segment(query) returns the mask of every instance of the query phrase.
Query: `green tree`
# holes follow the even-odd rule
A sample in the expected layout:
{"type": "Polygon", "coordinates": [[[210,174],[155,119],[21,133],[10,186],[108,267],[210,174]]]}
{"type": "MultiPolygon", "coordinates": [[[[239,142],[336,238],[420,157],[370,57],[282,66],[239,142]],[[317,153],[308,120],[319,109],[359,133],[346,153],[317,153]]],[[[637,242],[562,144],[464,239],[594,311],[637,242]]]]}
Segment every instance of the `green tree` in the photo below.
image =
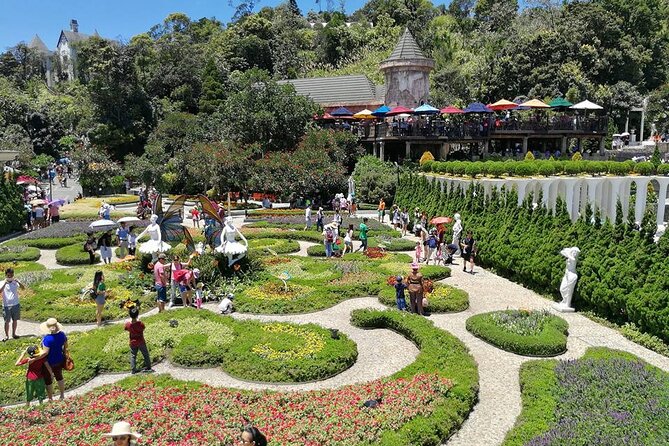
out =
{"type": "Polygon", "coordinates": [[[202,94],[199,100],[199,110],[203,113],[211,113],[218,110],[220,106],[224,103],[229,88],[227,71],[222,70],[217,67],[214,61],[210,59],[205,66],[202,85],[202,94]]]}

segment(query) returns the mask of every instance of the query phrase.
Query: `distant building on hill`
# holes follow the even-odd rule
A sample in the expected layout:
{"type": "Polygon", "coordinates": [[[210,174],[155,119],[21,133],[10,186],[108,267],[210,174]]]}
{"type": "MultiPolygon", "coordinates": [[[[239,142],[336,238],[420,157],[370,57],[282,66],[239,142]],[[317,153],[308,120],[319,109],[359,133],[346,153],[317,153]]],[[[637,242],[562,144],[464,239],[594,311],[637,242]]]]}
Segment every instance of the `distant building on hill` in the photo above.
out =
{"type": "Polygon", "coordinates": [[[346,107],[354,113],[364,109],[373,110],[383,104],[393,107],[399,105],[412,108],[420,105],[429,99],[429,74],[434,66],[434,60],[425,57],[408,29],[406,29],[389,57],[381,63],[379,68],[384,72],[386,85],[375,85],[366,75],[350,75],[319,78],[305,78],[282,81],[280,83],[291,83],[295,88],[297,93],[311,98],[328,112],[342,106],[346,107]]]}

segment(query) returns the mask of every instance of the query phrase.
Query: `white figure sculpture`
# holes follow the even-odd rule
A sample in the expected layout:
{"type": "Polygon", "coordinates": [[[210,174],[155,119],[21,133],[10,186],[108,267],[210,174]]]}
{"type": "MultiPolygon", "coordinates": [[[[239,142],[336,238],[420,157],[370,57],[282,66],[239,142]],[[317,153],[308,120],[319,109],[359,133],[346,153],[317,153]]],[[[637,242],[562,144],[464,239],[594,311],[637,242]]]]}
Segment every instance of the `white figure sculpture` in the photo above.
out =
{"type": "Polygon", "coordinates": [[[563,312],[574,312],[575,310],[571,305],[573,294],[578,278],[576,271],[577,260],[581,250],[577,247],[572,247],[570,248],[565,248],[560,252],[566,259],[566,269],[560,285],[560,292],[562,297],[562,301],[553,305],[556,310],[563,312]]]}
{"type": "Polygon", "coordinates": [[[172,246],[162,241],[161,230],[159,225],[157,224],[158,216],[154,214],[150,218],[150,223],[142,233],[138,235],[137,240],[141,239],[145,235],[149,235],[150,240],[140,245],[139,250],[142,253],[152,254],[154,262],[156,260],[159,253],[168,251],[172,246]]]}
{"type": "Polygon", "coordinates": [[[227,217],[225,220],[225,225],[222,231],[220,239],[221,239],[221,244],[216,249],[216,251],[222,253],[228,257],[228,266],[232,266],[237,261],[244,257],[248,250],[248,241],[240,231],[234,226],[232,217],[227,217]],[[238,233],[243,242],[242,244],[236,240],[236,235],[238,233]]]}
{"type": "Polygon", "coordinates": [[[453,233],[452,244],[457,245],[457,250],[453,255],[461,255],[460,240],[463,228],[461,221],[461,217],[459,213],[456,213],[454,216],[455,222],[452,229],[453,233]]]}

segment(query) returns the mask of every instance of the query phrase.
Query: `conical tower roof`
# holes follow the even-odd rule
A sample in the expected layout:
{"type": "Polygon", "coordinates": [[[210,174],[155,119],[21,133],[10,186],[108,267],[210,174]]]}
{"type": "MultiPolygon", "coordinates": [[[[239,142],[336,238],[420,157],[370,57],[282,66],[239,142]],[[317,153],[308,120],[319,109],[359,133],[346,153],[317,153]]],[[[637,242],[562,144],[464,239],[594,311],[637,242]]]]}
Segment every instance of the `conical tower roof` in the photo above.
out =
{"type": "Polygon", "coordinates": [[[51,52],[50,51],[45,44],[37,34],[36,34],[28,45],[28,47],[40,53],[41,54],[48,54],[51,52]]]}
{"type": "Polygon", "coordinates": [[[420,48],[407,27],[405,30],[393,51],[386,61],[394,60],[423,59],[427,59],[422,52],[420,48]]]}

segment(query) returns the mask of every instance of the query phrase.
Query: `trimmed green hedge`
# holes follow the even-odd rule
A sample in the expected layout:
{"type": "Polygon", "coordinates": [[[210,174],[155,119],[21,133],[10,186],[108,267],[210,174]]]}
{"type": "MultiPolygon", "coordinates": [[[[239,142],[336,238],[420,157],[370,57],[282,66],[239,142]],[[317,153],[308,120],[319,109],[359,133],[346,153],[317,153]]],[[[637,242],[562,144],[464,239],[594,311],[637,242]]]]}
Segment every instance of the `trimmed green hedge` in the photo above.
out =
{"type": "Polygon", "coordinates": [[[78,235],[80,236],[52,238],[37,238],[33,239],[29,238],[18,239],[9,241],[4,244],[6,246],[27,246],[42,249],[56,249],[74,244],[79,243],[83,246],[83,244],[86,239],[86,235],[78,235]]]}
{"type": "Polygon", "coordinates": [[[446,331],[438,329],[427,318],[393,310],[383,311],[364,309],[351,312],[351,321],[353,325],[364,328],[384,328],[399,332],[417,345],[420,352],[415,362],[393,375],[393,378],[407,378],[419,373],[435,373],[451,379],[454,385],[445,398],[430,415],[412,419],[398,430],[385,432],[378,444],[384,446],[433,446],[441,444],[461,426],[477,402],[478,396],[478,372],[476,363],[462,342],[446,331]]]}
{"type": "MultiPolygon", "coordinates": [[[[433,313],[452,313],[464,311],[469,307],[469,294],[463,290],[445,284],[435,283],[433,293],[426,294],[429,304],[428,310],[433,313]]],[[[385,286],[379,294],[379,301],[385,305],[392,307],[396,306],[395,288],[390,286],[385,286]]],[[[406,294],[407,305],[409,299],[408,292],[406,294]]]]}
{"type": "MultiPolygon", "coordinates": [[[[58,249],[55,254],[56,260],[58,264],[69,266],[80,265],[88,265],[90,261],[88,252],[83,250],[83,241],[82,244],[77,244],[65,246],[58,249]]],[[[95,256],[96,260],[96,264],[100,259],[100,255],[96,252],[95,256]]]]}
{"type": "Polygon", "coordinates": [[[650,162],[643,162],[635,163],[612,161],[597,161],[583,160],[577,161],[531,160],[516,160],[495,161],[489,160],[485,162],[443,161],[430,161],[421,166],[421,171],[442,174],[448,174],[458,176],[466,175],[473,177],[486,174],[495,177],[499,177],[504,175],[522,177],[541,175],[545,176],[560,175],[576,175],[584,173],[595,175],[614,175],[623,176],[631,174],[648,175],[658,174],[663,175],[669,173],[669,168],[657,168],[650,162]]]}
{"type": "MultiPolygon", "coordinates": [[[[378,236],[374,237],[370,237],[368,243],[368,247],[377,247],[382,244],[387,252],[400,252],[413,250],[415,246],[415,242],[403,238],[395,237],[383,237],[378,236]]],[[[307,249],[307,253],[309,256],[320,257],[325,257],[325,247],[321,238],[320,243],[316,245],[311,246],[307,249]]],[[[341,238],[342,242],[340,246],[340,250],[344,248],[343,238],[341,238]]]]}
{"type": "Polygon", "coordinates": [[[294,253],[300,250],[300,244],[295,240],[278,240],[269,238],[265,239],[258,239],[254,238],[254,239],[249,240],[249,249],[258,251],[262,253],[266,253],[270,250],[278,254],[294,253]]]}
{"type": "Polygon", "coordinates": [[[25,261],[37,261],[41,255],[39,249],[23,245],[2,245],[0,248],[0,263],[4,262],[25,261]]]}
{"type": "Polygon", "coordinates": [[[540,331],[534,334],[522,334],[514,332],[499,324],[494,319],[495,315],[506,315],[522,317],[527,317],[538,313],[522,310],[505,310],[475,315],[466,320],[466,328],[473,334],[499,348],[516,354],[528,356],[554,356],[564,353],[567,348],[567,341],[568,325],[565,320],[553,315],[546,315],[540,331]]]}

